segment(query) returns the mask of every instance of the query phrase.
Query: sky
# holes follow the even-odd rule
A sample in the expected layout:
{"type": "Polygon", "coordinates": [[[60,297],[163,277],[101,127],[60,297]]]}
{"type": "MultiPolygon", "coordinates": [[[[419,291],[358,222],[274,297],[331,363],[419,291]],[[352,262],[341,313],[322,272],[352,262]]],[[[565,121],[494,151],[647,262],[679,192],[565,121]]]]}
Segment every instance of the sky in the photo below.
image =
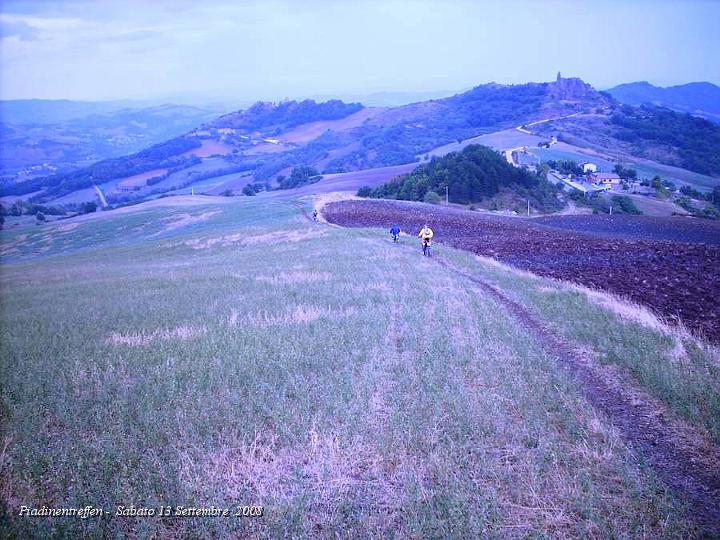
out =
{"type": "Polygon", "coordinates": [[[247,100],[371,94],[378,92],[426,92],[463,90],[486,82],[519,83],[554,80],[558,70],[565,76],[579,76],[599,89],[643,79],[662,86],[705,80],[720,85],[720,1],[662,0],[504,0],[500,1],[432,0],[123,0],[0,0],[0,99],[35,98],[89,100],[132,99],[224,99],[247,100]]]}

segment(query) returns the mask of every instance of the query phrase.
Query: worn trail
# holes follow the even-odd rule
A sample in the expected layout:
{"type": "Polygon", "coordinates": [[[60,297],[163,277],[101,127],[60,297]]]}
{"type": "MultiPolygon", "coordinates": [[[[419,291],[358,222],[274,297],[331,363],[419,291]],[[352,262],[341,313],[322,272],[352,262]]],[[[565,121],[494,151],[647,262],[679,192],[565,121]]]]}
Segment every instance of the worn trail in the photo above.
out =
{"type": "Polygon", "coordinates": [[[451,271],[464,277],[500,302],[537,340],[545,350],[557,358],[579,381],[589,401],[608,416],[626,440],[636,447],[661,478],[679,494],[687,504],[694,519],[713,537],[720,537],[720,450],[692,427],[674,418],[663,405],[651,396],[635,387],[625,377],[613,370],[596,364],[586,355],[542,324],[526,307],[510,298],[495,286],[476,276],[466,273],[440,258],[435,258],[436,262],[451,271]]]}
{"type": "Polygon", "coordinates": [[[547,352],[556,358],[579,382],[584,393],[592,405],[607,415],[626,441],[630,442],[663,480],[688,505],[689,513],[708,535],[720,538],[720,449],[694,428],[678,419],[662,403],[634,385],[628,376],[611,367],[598,365],[590,356],[546,326],[527,308],[484,279],[458,268],[442,258],[434,257],[434,261],[455,274],[465,278],[501,303],[523,326],[547,352]]]}

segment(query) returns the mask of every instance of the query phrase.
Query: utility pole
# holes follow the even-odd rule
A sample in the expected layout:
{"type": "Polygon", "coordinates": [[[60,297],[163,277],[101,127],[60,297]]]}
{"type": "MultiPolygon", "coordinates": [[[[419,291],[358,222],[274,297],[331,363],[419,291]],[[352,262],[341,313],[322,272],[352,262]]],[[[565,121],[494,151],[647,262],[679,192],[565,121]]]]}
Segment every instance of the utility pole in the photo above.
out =
{"type": "Polygon", "coordinates": [[[528,198],[527,203],[527,215],[529,218],[530,214],[530,202],[528,198]]]}
{"type": "Polygon", "coordinates": [[[609,211],[609,215],[612,215],[613,210],[613,206],[611,205],[610,204],[609,211]]]}
{"type": "Polygon", "coordinates": [[[450,204],[449,203],[449,187],[450,186],[446,185],[446,205],[450,204]]]}

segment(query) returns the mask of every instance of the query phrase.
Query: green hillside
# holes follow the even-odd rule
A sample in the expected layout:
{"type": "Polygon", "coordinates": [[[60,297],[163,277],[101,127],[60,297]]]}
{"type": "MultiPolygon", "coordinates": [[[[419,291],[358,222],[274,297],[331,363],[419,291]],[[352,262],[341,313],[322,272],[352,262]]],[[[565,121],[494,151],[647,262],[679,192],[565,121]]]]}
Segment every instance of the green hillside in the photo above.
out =
{"type": "MultiPolygon", "coordinates": [[[[75,220],[3,231],[0,330],[2,441],[0,487],[3,537],[100,536],[171,537],[416,537],[597,536],[670,538],[697,534],[689,516],[586,399],[576,382],[508,310],[463,274],[468,272],[491,281],[587,348],[612,351],[604,362],[653,360],[653,366],[674,366],[675,338],[624,317],[567,286],[519,273],[439,245],[435,253],[451,266],[422,258],[415,242],[390,243],[382,230],[345,230],[305,220],[296,201],[178,197],[75,220]],[[114,514],[118,506],[263,506],[262,518],[179,518],[20,519],[8,510],[19,505],[100,506],[114,514]],[[556,317],[572,307],[574,322],[556,317]]],[[[674,380],[678,390],[698,383],[690,371],[674,380]]]]}
{"type": "Polygon", "coordinates": [[[359,194],[371,197],[421,201],[445,192],[447,187],[449,201],[462,204],[475,203],[494,196],[503,191],[512,191],[520,196],[532,199],[533,207],[544,211],[559,210],[563,204],[556,197],[557,189],[543,177],[512,165],[496,151],[480,145],[469,145],[459,152],[453,152],[441,158],[433,157],[429,163],[420,166],[411,173],[400,176],[381,186],[372,190],[362,189],[359,194]]]}

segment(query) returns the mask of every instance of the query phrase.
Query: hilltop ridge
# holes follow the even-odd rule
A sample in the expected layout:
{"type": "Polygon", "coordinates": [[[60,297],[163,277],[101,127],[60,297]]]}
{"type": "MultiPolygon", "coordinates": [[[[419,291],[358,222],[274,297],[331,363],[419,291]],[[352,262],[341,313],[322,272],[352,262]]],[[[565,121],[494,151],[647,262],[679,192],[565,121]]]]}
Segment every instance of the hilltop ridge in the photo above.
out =
{"type": "Polygon", "coordinates": [[[640,115],[647,124],[662,124],[661,112],[648,109],[641,112],[624,108],[609,95],[599,92],[580,78],[558,75],[554,81],[510,85],[494,83],[483,84],[452,96],[393,107],[371,107],[334,100],[319,103],[312,100],[257,103],[248,108],[222,115],[176,138],[132,155],[106,160],[73,171],[36,177],[23,182],[4,181],[1,195],[32,197],[34,202],[71,204],[96,199],[95,184],[111,205],[122,204],[164,194],[195,190],[194,185],[213,194],[246,190],[253,193],[274,188],[297,167],[311,167],[321,174],[334,174],[420,163],[453,144],[501,131],[518,129],[534,142],[562,138],[602,151],[619,147],[631,155],[633,151],[674,166],[690,167],[701,174],[715,174],[714,145],[697,146],[701,132],[716,140],[712,127],[694,124],[681,115],[672,118],[674,132],[634,146],[626,142],[644,133],[634,117],[640,115]]]}
{"type": "Polygon", "coordinates": [[[661,87],[655,86],[646,81],[622,84],[611,88],[606,91],[622,103],[634,106],[650,104],[666,107],[677,111],[684,112],[703,117],[720,124],[720,87],[708,82],[696,82],[668,87],[661,87]]]}

